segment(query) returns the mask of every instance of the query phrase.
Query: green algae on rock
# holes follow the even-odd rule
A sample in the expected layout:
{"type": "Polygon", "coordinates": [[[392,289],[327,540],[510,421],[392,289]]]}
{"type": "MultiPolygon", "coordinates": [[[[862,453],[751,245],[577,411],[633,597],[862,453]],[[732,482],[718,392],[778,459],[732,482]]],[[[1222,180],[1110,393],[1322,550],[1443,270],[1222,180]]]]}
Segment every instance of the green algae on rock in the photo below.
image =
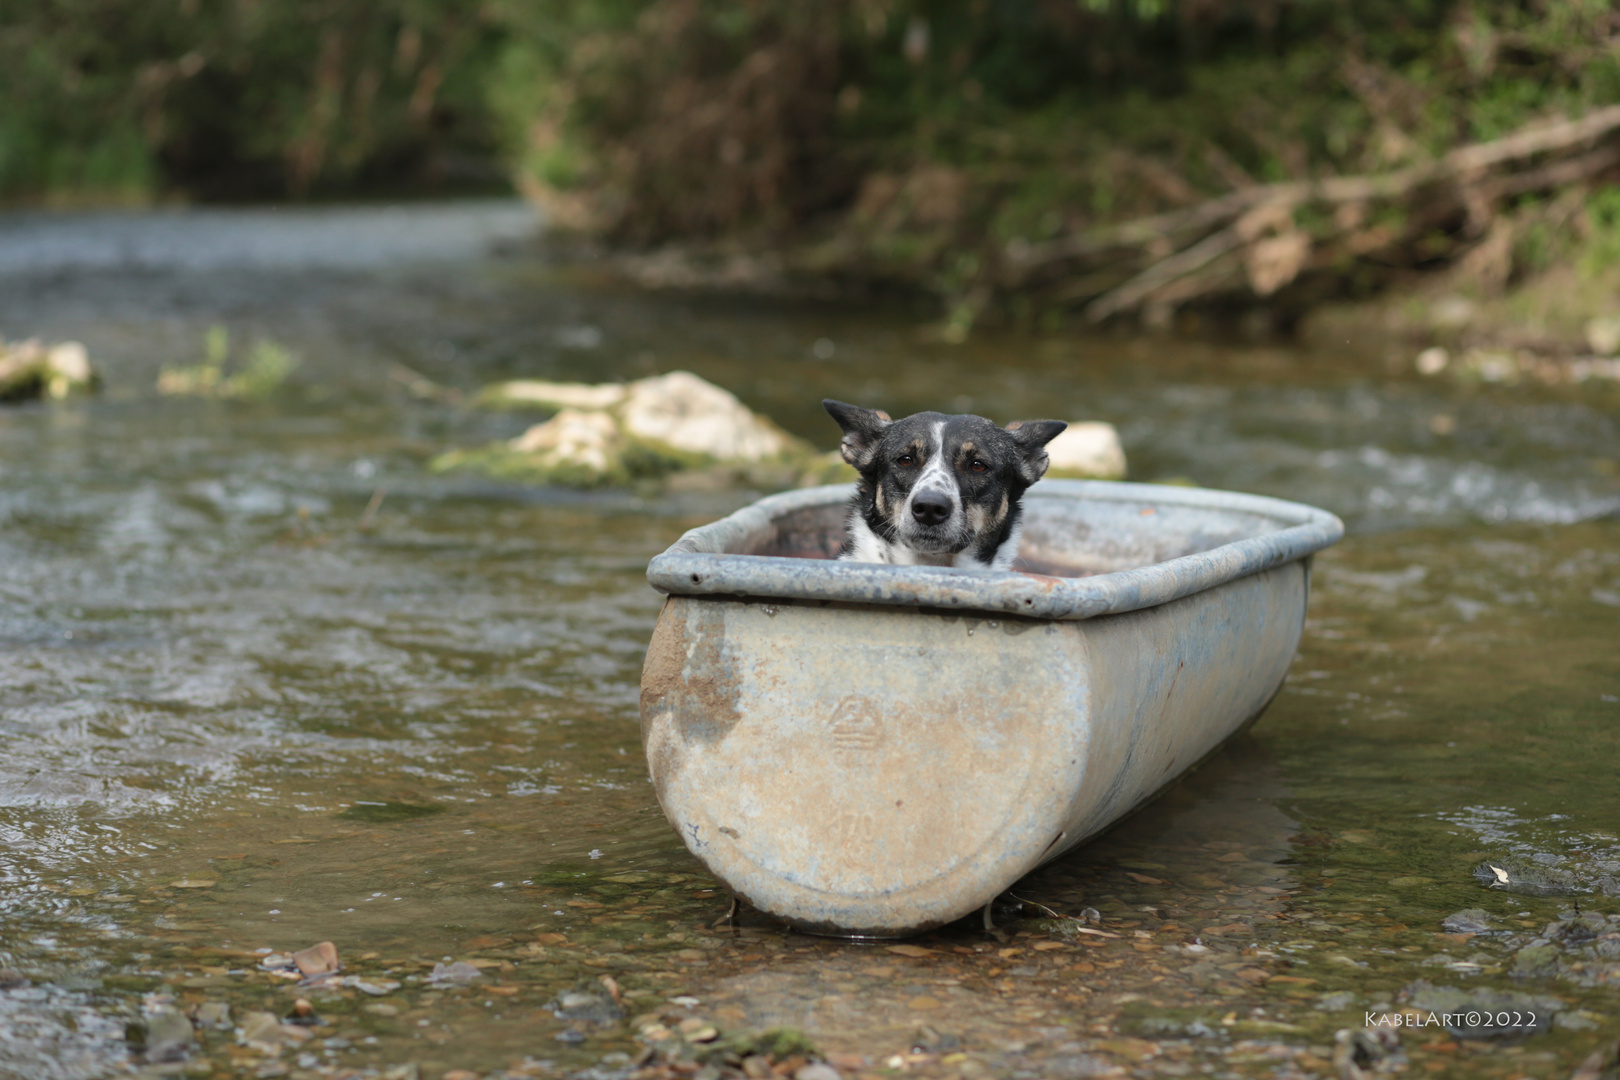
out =
{"type": "Polygon", "coordinates": [[[445,453],[434,460],[433,470],[469,469],[502,479],[585,487],[668,481],[675,486],[720,487],[738,483],[757,487],[784,488],[853,478],[853,472],[833,455],[823,454],[747,407],[731,393],[688,372],[679,371],[622,384],[584,384],[521,380],[492,386],[479,395],[479,402],[492,407],[554,409],[554,416],[514,439],[481,448],[445,453]]]}
{"type": "Polygon", "coordinates": [[[92,391],[98,380],[90,364],[85,346],[74,340],[48,346],[35,338],[15,343],[0,342],[0,404],[44,398],[59,399],[92,391]]]}

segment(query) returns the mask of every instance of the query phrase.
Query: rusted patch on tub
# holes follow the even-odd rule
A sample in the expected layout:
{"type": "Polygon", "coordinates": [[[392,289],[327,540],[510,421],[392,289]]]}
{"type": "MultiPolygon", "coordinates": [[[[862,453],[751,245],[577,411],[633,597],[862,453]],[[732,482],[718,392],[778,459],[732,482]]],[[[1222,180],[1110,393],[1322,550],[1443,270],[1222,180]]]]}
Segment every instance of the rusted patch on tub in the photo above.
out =
{"type": "Polygon", "coordinates": [[[738,706],[740,680],[725,645],[725,614],[721,603],[674,597],[667,600],[659,619],[644,663],[641,704],[643,718],[668,717],[679,731],[681,741],[712,744],[725,738],[741,718],[738,706]]]}

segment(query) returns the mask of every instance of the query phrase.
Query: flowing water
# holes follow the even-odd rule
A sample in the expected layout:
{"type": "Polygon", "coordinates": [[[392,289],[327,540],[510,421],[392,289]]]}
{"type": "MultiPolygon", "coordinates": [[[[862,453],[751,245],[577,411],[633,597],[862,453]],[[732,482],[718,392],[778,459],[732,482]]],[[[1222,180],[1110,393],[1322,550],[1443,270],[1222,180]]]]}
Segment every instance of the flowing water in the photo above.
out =
{"type": "Polygon", "coordinates": [[[547,257],[521,207],[478,205],[393,211],[217,212],[0,219],[0,333],[84,340],[105,378],[97,398],[0,411],[0,1076],[86,1078],[140,1071],[203,1076],[623,1074],[643,1027],[800,1028],[847,1075],[1336,1077],[1334,1033],[1382,1018],[1507,1009],[1522,1018],[1496,1034],[1435,1024],[1397,1029],[1410,1075],[1561,1078],[1620,1029],[1620,395],[1603,384],[1553,389],[1418,378],[1406,358],[1174,340],[982,333],[961,347],[928,343],[917,311],[641,294],[547,257]],[[751,913],[717,927],[728,901],[661,818],[639,752],[637,700],[640,659],[660,602],[642,578],[648,556],[752,494],[583,493],[505,486],[426,469],[434,453],[516,434],[533,418],[477,412],[456,396],[514,375],[605,380],[683,368],[702,374],[821,446],[836,443],[823,395],[884,407],[1105,419],[1120,426],[1135,479],[1188,481],[1309,501],[1342,515],[1350,537],[1319,558],[1308,628],[1287,689],[1254,731],[1116,830],[1021,882],[998,938],[964,922],[897,948],[804,938],[751,913]],[[254,402],[159,396],[160,370],[198,362],[216,326],[238,354],[271,340],[302,359],[283,391],[254,402]],[[303,989],[259,960],[323,940],[335,942],[348,980],[303,989]],[[233,1015],[188,1052],[163,1052],[161,1016],[214,1003],[233,1015]],[[304,995],[325,1024],[251,1038],[254,1012],[285,1016],[304,995]],[[1545,884],[1539,896],[1492,886],[1493,864],[1545,884]],[[447,960],[474,963],[477,979],[444,978],[447,960]],[[1461,909],[1482,909],[1485,925],[1441,924],[1461,909]],[[602,975],[616,979],[625,1020],[615,1020],[602,975]],[[577,985],[587,1006],[549,1007],[577,985]]]}

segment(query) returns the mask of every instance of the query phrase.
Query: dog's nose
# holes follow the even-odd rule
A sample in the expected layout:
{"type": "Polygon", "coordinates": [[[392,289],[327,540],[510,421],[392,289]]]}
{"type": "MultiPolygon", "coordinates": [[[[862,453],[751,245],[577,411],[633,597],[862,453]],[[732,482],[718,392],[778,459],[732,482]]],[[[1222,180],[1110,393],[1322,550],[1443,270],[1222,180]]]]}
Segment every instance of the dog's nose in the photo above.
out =
{"type": "Polygon", "coordinates": [[[949,498],[936,492],[919,492],[912,499],[912,515],[916,521],[925,526],[933,526],[941,524],[951,516],[952,508],[949,498]]]}

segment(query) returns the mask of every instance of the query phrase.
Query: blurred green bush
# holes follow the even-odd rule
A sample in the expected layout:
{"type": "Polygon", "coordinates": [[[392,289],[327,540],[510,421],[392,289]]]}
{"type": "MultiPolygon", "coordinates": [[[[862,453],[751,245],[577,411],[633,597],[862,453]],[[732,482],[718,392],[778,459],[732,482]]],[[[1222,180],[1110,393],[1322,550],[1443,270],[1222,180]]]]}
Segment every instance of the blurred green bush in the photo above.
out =
{"type": "MultiPolygon", "coordinates": [[[[1106,292],[1135,269],[1057,268],[1046,279],[1007,276],[1009,253],[1112,221],[1184,207],[1256,183],[1398,169],[1544,119],[1620,101],[1620,13],[1614,0],[692,0],[0,0],[0,199],[65,201],[181,197],[221,199],[440,191],[510,183],[547,208],[552,222],[634,246],[678,241],[719,250],[775,250],[795,272],[928,289],[945,298],[947,336],[963,334],[996,295],[1031,317],[1106,292]]],[[[1466,221],[1422,222],[1399,206],[1362,208],[1370,219],[1331,227],[1401,235],[1403,267],[1444,264],[1499,213],[1511,220],[1488,278],[1496,282],[1569,255],[1573,220],[1607,261],[1613,216],[1600,198],[1591,214],[1539,213],[1532,204],[1554,198],[1543,188],[1513,196],[1466,221]]],[[[1373,259],[1347,259],[1332,287],[1351,295],[1387,280],[1373,259]]],[[[1323,234],[1307,206],[1287,229],[1323,234]]]]}
{"type": "Polygon", "coordinates": [[[504,36],[481,5],[453,0],[0,0],[0,199],[60,202],[142,201],[175,193],[212,200],[501,184],[505,173],[494,164],[495,133],[485,101],[485,75],[504,36]]]}
{"type": "Polygon", "coordinates": [[[829,213],[859,225],[861,258],[912,264],[922,259],[951,275],[947,234],[955,230],[1036,241],[1103,220],[1161,209],[1247,183],[1392,168],[1469,141],[1490,139],[1537,117],[1620,101],[1620,16],[1611,0],[828,0],[810,5],[787,0],[490,0],[507,36],[489,85],[506,152],[526,187],[562,218],[632,242],[804,229],[829,213]]]}

